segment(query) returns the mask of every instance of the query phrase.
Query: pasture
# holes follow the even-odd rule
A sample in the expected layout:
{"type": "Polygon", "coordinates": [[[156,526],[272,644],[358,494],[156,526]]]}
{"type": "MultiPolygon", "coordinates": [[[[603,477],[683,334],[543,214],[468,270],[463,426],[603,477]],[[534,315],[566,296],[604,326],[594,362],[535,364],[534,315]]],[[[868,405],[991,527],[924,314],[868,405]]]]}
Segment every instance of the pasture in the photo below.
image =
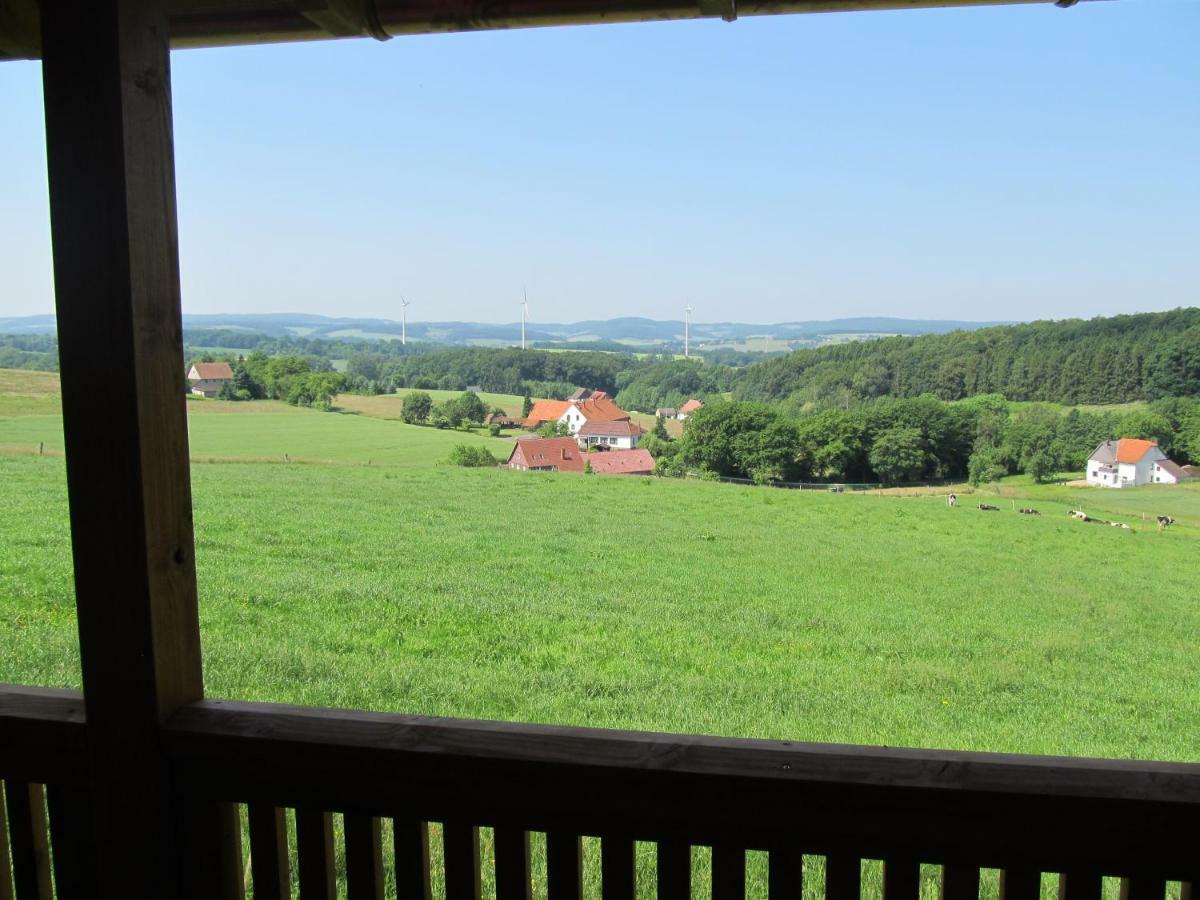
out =
{"type": "MultiPolygon", "coordinates": [[[[399,419],[403,408],[403,398],[412,389],[402,389],[399,393],[369,396],[348,394],[339,395],[335,403],[337,410],[382,418],[399,419]]],[[[523,396],[485,392],[478,392],[479,398],[490,410],[495,407],[503,409],[506,414],[519,418],[522,412],[523,396]]],[[[461,396],[461,391],[419,389],[431,396],[434,403],[438,403],[461,396]]]]}
{"type": "MultiPolygon", "coordinates": [[[[703,482],[459,469],[438,465],[455,442],[482,442],[501,456],[509,441],[403,425],[381,407],[334,415],[280,404],[188,401],[206,683],[212,696],[468,717],[806,740],[1195,761],[1200,699],[1192,689],[1199,641],[1200,486],[1103,491],[1009,482],[963,498],[955,510],[938,494],[893,496],[799,492],[703,482]],[[1133,532],[1070,521],[1065,512],[1080,504],[1097,516],[1130,516],[1133,532]],[[1180,524],[1164,533],[1133,520],[1143,512],[1175,514],[1180,524]],[[1019,516],[1007,506],[1039,506],[1042,517],[1019,516]],[[978,512],[981,499],[1002,505],[999,512],[978,512]]],[[[61,449],[55,376],[0,374],[22,388],[0,402],[0,680],[77,687],[79,680],[63,459],[29,454],[39,440],[61,449]]],[[[763,861],[751,855],[750,897],[764,896],[763,861]]],[[[599,877],[594,846],[588,845],[589,896],[599,877]]],[[[822,885],[819,865],[805,888],[814,898],[822,885]]],[[[704,896],[706,864],[700,854],[697,896],[704,896]]],[[[865,885],[878,889],[878,871],[868,863],[865,885]]]]}

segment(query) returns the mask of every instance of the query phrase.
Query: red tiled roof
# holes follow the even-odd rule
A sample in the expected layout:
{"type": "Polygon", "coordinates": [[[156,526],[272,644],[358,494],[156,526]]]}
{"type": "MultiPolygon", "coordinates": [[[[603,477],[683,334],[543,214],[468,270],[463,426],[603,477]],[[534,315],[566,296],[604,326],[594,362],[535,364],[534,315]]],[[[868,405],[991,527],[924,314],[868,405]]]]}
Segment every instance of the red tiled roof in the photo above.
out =
{"type": "Polygon", "coordinates": [[[580,450],[574,438],[525,438],[516,442],[508,460],[509,468],[545,468],[554,467],[561,471],[569,471],[580,472],[584,470],[586,454],[580,450]]]}
{"type": "Polygon", "coordinates": [[[217,363],[196,363],[192,366],[195,369],[197,376],[200,380],[225,380],[232,379],[234,374],[229,364],[224,362],[217,363]]]}
{"type": "Polygon", "coordinates": [[[596,400],[606,400],[610,399],[608,394],[604,391],[595,391],[590,394],[589,399],[596,400]]]}
{"type": "Polygon", "coordinates": [[[653,473],[655,466],[655,461],[649,452],[644,449],[632,449],[628,450],[612,450],[605,452],[589,454],[587,458],[591,465],[594,473],[601,474],[648,474],[653,473]]]}
{"type": "Polygon", "coordinates": [[[597,421],[589,420],[578,432],[579,436],[612,436],[623,437],[636,436],[644,433],[644,429],[635,423],[627,420],[609,421],[597,421]]]}
{"type": "Polygon", "coordinates": [[[568,401],[546,400],[537,400],[524,420],[526,427],[534,428],[545,422],[556,422],[571,405],[568,401]]]}
{"type": "Polygon", "coordinates": [[[688,414],[702,407],[703,405],[702,401],[695,399],[689,399],[678,411],[683,414],[688,414]]]}
{"type": "Polygon", "coordinates": [[[612,401],[606,398],[598,399],[592,399],[574,404],[587,422],[629,420],[629,415],[612,401]]]}
{"type": "Polygon", "coordinates": [[[1157,443],[1149,440],[1125,438],[1117,441],[1116,461],[1120,463],[1136,463],[1142,460],[1151,449],[1157,449],[1157,443]]]}

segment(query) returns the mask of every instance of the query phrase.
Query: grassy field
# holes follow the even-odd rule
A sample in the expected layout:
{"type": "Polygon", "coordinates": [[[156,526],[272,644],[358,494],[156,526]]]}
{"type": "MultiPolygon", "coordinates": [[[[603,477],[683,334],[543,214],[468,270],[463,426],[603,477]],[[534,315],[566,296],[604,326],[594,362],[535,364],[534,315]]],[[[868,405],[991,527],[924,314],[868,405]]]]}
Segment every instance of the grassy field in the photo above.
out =
{"type": "MultiPolygon", "coordinates": [[[[338,409],[381,418],[399,419],[403,406],[403,397],[410,391],[401,389],[400,393],[370,396],[347,394],[338,396],[335,404],[338,409]]],[[[489,409],[496,407],[503,409],[510,416],[521,417],[524,398],[520,396],[486,392],[481,392],[477,395],[489,409]]],[[[462,391],[436,390],[424,390],[436,403],[461,396],[462,391]]]]}
{"type": "MultiPolygon", "coordinates": [[[[454,442],[481,441],[501,452],[508,441],[403,425],[381,408],[338,415],[274,404],[189,401],[198,566],[207,686],[213,696],[499,719],[807,740],[1195,761],[1200,695],[1193,689],[1200,632],[1200,485],[1109,491],[1005,481],[948,509],[942,494],[840,495],[684,481],[468,470],[436,465],[454,442]],[[1066,511],[1076,507],[1134,524],[1130,532],[1072,521],[1066,511]],[[1163,534],[1139,520],[1142,513],[1175,515],[1180,524],[1163,534]],[[1041,517],[1015,515],[1009,502],[1039,507],[1041,517]],[[978,501],[999,502],[1001,512],[980,513],[978,501]]],[[[0,487],[0,680],[66,686],[79,684],[63,459],[28,454],[39,440],[62,447],[53,376],[0,373],[0,448],[0,487]]],[[[751,896],[762,896],[762,860],[750,861],[751,896]]],[[[597,878],[595,854],[588,851],[589,891],[597,878]]],[[[805,893],[821,887],[817,867],[805,893]]]]}

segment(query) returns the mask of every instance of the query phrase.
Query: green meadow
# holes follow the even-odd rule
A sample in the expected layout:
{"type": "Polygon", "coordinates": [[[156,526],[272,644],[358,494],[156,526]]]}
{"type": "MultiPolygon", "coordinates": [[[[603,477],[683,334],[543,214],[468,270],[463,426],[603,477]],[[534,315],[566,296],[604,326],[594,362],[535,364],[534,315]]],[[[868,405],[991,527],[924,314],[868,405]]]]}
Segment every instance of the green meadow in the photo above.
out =
{"type": "MultiPolygon", "coordinates": [[[[457,469],[440,463],[454,442],[483,442],[500,456],[509,440],[408,426],[375,409],[330,414],[276,404],[189,401],[201,622],[208,692],[213,696],[466,717],[817,741],[1192,761],[1200,718],[1195,659],[1200,640],[1200,485],[1108,491],[1010,481],[947,506],[942,495],[866,495],[745,487],[708,482],[457,469]],[[1129,531],[1073,521],[1066,512],[1077,507],[1133,525],[1129,531]],[[1180,521],[1164,533],[1140,518],[1166,512],[1180,521]],[[1041,516],[1018,516],[1013,506],[1036,505],[1041,516]],[[1000,504],[999,512],[980,512],[979,501],[1000,504]]],[[[0,680],[72,687],[79,684],[64,467],[53,379],[0,374],[10,387],[0,405],[0,680]]],[[[751,855],[750,896],[763,896],[763,861],[751,855]]],[[[588,844],[588,890],[597,880],[596,848],[588,844]]],[[[638,860],[651,896],[652,855],[638,860]]],[[[698,893],[708,867],[699,850],[698,893]]],[[[820,866],[805,893],[820,891],[820,866]]]]}

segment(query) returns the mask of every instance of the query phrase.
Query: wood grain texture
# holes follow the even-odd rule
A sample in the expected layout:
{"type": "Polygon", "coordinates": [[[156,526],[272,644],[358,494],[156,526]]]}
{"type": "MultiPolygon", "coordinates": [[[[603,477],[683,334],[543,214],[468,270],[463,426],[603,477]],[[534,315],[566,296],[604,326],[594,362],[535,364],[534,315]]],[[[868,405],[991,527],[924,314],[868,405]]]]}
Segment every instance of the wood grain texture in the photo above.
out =
{"type": "Polygon", "coordinates": [[[163,4],[148,0],[65,0],[44,6],[41,17],[47,156],[67,477],[81,662],[86,708],[96,860],[121,859],[136,845],[141,866],[104,865],[92,875],[102,898],[236,897],[229,835],[216,835],[226,819],[221,810],[193,802],[190,813],[179,807],[161,750],[159,725],[175,708],[203,697],[183,369],[168,35],[163,4]],[[209,854],[223,838],[227,845],[202,865],[195,854],[209,854]],[[97,398],[94,377],[104,371],[104,397],[97,398]],[[207,838],[200,842],[179,840],[182,834],[207,838]]]}
{"type": "Polygon", "coordinates": [[[44,791],[42,785],[11,781],[5,783],[5,801],[7,814],[13,876],[16,900],[51,900],[53,893],[44,791]]]}
{"type": "Polygon", "coordinates": [[[270,805],[254,804],[248,808],[248,825],[254,900],[290,900],[291,895],[289,858],[287,838],[287,820],[285,810],[270,805]]]}

